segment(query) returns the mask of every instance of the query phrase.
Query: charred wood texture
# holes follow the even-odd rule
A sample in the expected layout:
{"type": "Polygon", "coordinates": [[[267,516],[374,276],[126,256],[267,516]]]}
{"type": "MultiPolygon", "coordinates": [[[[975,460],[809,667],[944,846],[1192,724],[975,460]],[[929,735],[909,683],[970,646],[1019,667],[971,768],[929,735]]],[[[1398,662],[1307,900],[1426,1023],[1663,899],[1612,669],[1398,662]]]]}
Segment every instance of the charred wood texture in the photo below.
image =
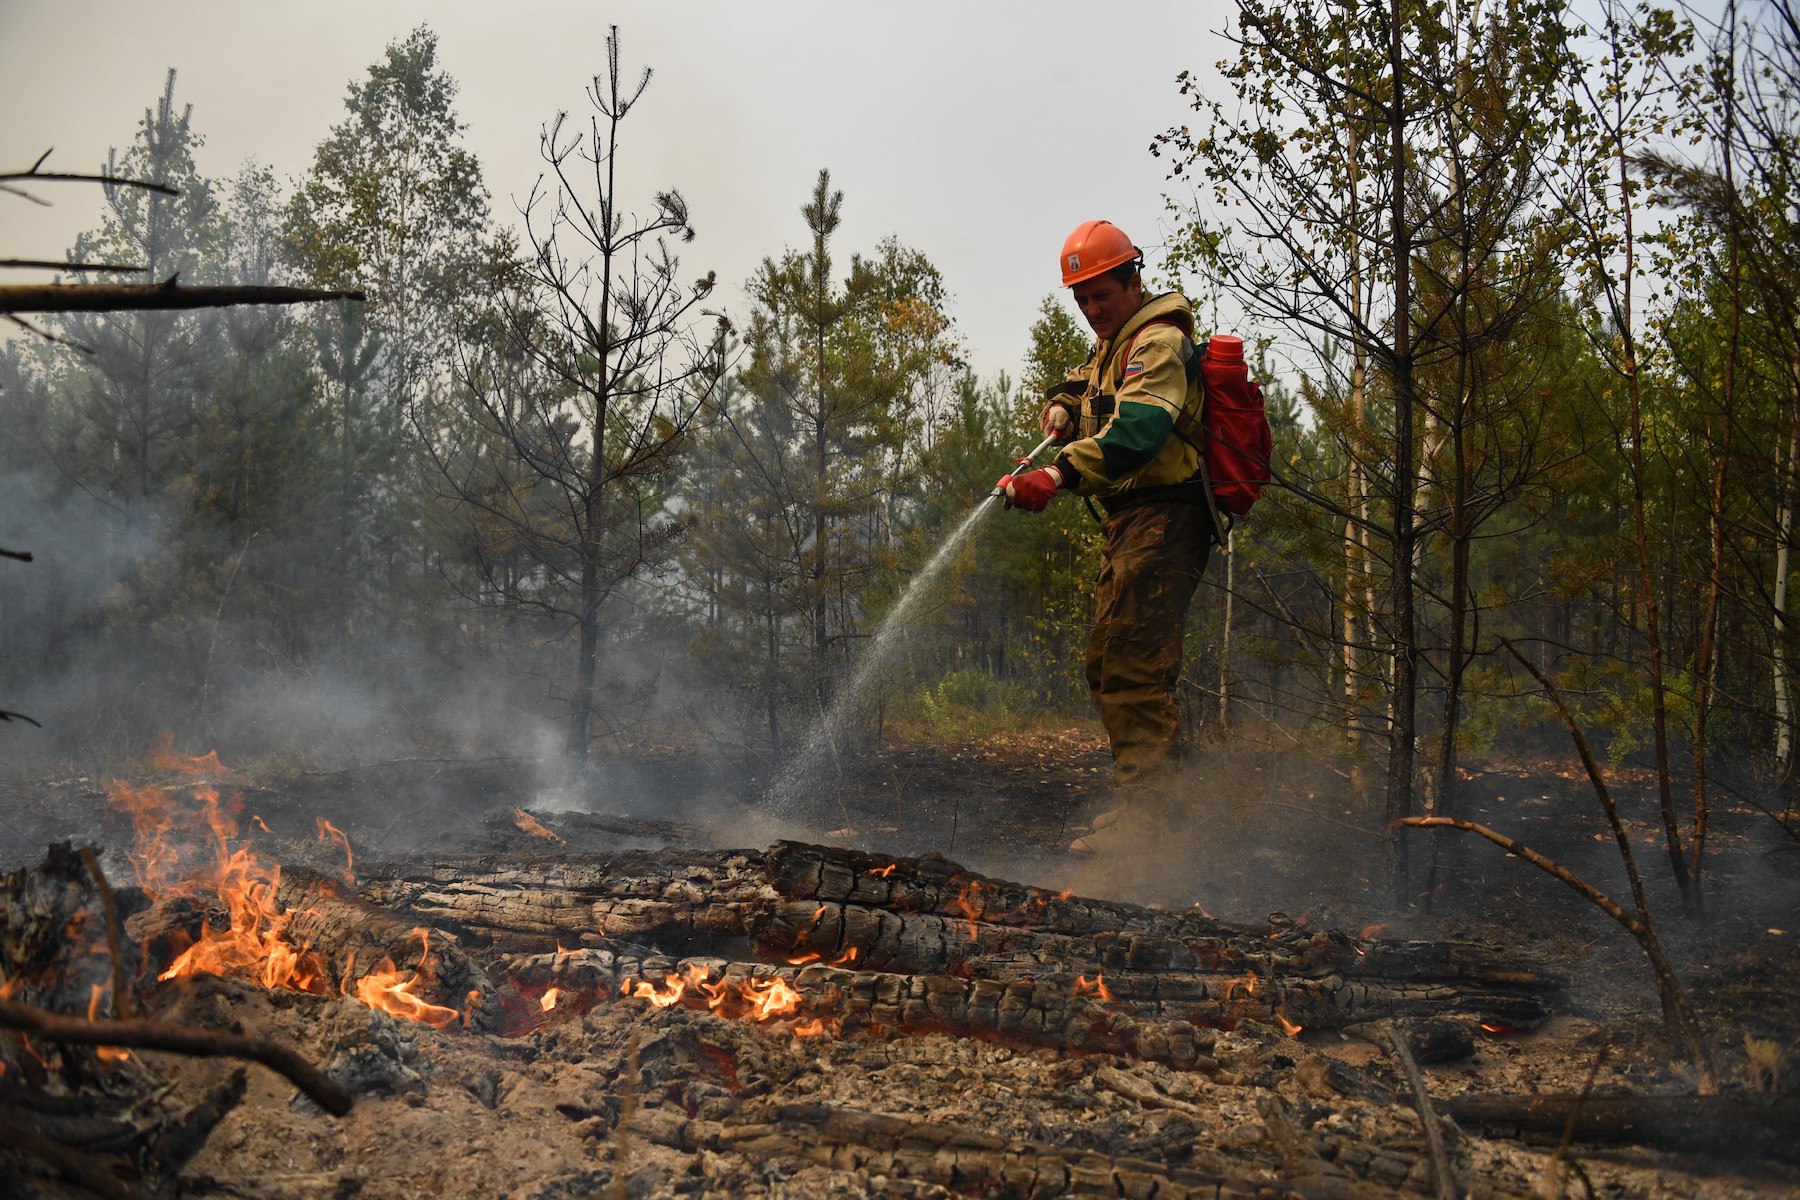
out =
{"type": "Polygon", "coordinates": [[[1539,1023],[1556,980],[1476,946],[1440,943],[1386,943],[1287,923],[1256,930],[1227,925],[1195,911],[1175,914],[1074,896],[976,875],[943,858],[902,859],[784,841],[765,854],[752,851],[631,853],[450,860],[384,867],[361,890],[367,900],[456,931],[466,944],[519,952],[645,942],[666,953],[826,963],[901,977],[962,977],[1006,988],[1036,986],[1071,994],[1085,988],[1134,1020],[1228,1025],[1247,1019],[1326,1029],[1379,1018],[1459,1014],[1518,1029],[1539,1023]]]}
{"type": "Polygon", "coordinates": [[[745,986],[779,978],[799,995],[791,1017],[798,1022],[826,1023],[838,1034],[893,1034],[935,1032],[1086,1052],[1124,1055],[1184,1069],[1211,1069],[1217,1065],[1209,1054],[1217,1034],[1187,1022],[1142,1018],[1057,983],[1024,979],[1007,982],[936,975],[901,975],[816,965],[783,967],[697,958],[677,959],[639,950],[586,950],[511,960],[505,972],[536,996],[553,986],[569,991],[577,1004],[616,997],[642,983],[669,991],[681,980],[684,1004],[705,1009],[720,992],[745,993],[745,986]]]}
{"type": "Polygon", "coordinates": [[[337,879],[305,868],[285,867],[276,894],[276,905],[292,916],[284,935],[290,943],[318,956],[331,980],[337,981],[341,990],[349,994],[356,982],[386,964],[418,980],[411,993],[427,1003],[468,1013],[469,1024],[484,1026],[495,1003],[495,987],[484,969],[467,954],[452,936],[364,900],[337,879]]]}
{"type": "Polygon", "coordinates": [[[546,854],[506,858],[460,857],[374,868],[360,891],[366,900],[455,929],[467,944],[505,951],[537,951],[559,944],[569,949],[619,942],[651,942],[676,953],[748,949],[751,925],[778,897],[765,881],[763,855],[753,851],[702,852],[667,850],[600,854],[546,854]]]}
{"type": "MultiPolygon", "coordinates": [[[[50,846],[45,861],[36,868],[15,870],[0,878],[0,972],[12,985],[11,996],[58,1010],[86,1009],[96,985],[109,993],[115,981],[115,960],[127,975],[136,967],[136,947],[126,940],[119,948],[117,961],[109,949],[105,908],[97,882],[82,856],[66,842],[50,846]]],[[[148,907],[149,900],[136,887],[119,889],[115,894],[115,910],[121,919],[148,907]]]]}
{"type": "Polygon", "coordinates": [[[924,1180],[960,1193],[1034,1200],[1040,1197],[1091,1195],[1168,1200],[1203,1197],[1212,1200],[1271,1200],[1310,1194],[1283,1183],[1227,1179],[1199,1171],[1050,1144],[1008,1140],[977,1130],[947,1124],[912,1121],[896,1116],[814,1104],[775,1105],[766,1121],[729,1125],[693,1121],[681,1131],[682,1148],[724,1150],[747,1156],[793,1155],[859,1175],[924,1180]]]}
{"type": "Polygon", "coordinates": [[[1556,1141],[1571,1127],[1574,1141],[1589,1143],[1631,1143],[1684,1152],[1800,1165],[1800,1101],[1788,1096],[1763,1103],[1726,1096],[1607,1096],[1537,1095],[1522,1097],[1462,1097],[1438,1102],[1439,1109],[1461,1125],[1496,1133],[1525,1134],[1556,1141]]]}

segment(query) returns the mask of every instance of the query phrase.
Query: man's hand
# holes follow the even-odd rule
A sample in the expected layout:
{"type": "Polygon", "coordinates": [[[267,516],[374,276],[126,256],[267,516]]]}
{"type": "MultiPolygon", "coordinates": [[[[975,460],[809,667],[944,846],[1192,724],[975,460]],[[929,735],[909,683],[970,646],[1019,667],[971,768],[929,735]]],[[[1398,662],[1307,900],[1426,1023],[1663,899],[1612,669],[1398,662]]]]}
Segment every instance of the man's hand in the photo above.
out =
{"type": "Polygon", "coordinates": [[[1028,512],[1042,512],[1050,500],[1062,486],[1063,476],[1057,467],[1049,466],[1018,475],[1009,475],[1000,479],[998,486],[1004,490],[1006,509],[1017,507],[1028,512]]]}
{"type": "Polygon", "coordinates": [[[1075,440],[1076,424],[1073,408],[1063,401],[1052,401],[1044,409],[1040,418],[1040,427],[1044,437],[1056,436],[1056,445],[1063,446],[1075,440]]]}

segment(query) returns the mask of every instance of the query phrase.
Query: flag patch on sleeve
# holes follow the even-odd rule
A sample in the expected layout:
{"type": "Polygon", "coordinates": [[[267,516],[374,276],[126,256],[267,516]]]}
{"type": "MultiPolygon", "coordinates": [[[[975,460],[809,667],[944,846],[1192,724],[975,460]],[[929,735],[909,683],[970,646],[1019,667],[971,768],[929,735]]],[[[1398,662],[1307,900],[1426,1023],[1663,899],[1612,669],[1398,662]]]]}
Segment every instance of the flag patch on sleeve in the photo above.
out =
{"type": "Polygon", "coordinates": [[[1125,366],[1122,376],[1123,379],[1128,379],[1143,373],[1144,367],[1142,363],[1132,362],[1125,366]]]}

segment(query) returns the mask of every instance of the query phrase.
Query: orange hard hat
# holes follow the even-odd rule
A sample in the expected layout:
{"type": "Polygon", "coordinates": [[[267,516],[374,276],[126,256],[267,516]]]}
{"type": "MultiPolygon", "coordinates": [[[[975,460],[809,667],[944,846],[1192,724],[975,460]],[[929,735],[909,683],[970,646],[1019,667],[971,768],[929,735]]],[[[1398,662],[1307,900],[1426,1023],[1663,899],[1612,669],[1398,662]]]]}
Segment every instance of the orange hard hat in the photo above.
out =
{"type": "Polygon", "coordinates": [[[1079,225],[1066,239],[1062,250],[1061,267],[1063,286],[1069,286],[1100,275],[1123,264],[1141,260],[1141,253],[1119,227],[1103,220],[1090,220],[1079,225]]]}

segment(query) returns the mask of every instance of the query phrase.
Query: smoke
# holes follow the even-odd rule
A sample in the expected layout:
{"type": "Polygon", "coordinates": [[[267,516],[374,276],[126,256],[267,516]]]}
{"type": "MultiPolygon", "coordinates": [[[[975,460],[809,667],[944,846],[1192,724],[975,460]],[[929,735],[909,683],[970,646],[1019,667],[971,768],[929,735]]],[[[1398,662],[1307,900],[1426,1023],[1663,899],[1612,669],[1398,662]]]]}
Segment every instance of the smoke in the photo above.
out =
{"type": "MultiPolygon", "coordinates": [[[[1300,752],[1274,753],[1241,742],[1201,747],[1172,779],[1130,801],[1116,825],[1085,838],[1092,853],[1046,856],[1039,868],[1048,886],[1071,889],[1077,893],[1173,909],[1196,906],[1222,919],[1257,923],[1278,912],[1353,928],[1379,919],[1388,911],[1377,796],[1358,798],[1350,782],[1321,757],[1300,752]]],[[[1100,798],[1090,808],[1106,809],[1119,801],[1100,798]]],[[[1087,830],[1080,821],[1068,831],[1071,840],[1087,830]]]]}

